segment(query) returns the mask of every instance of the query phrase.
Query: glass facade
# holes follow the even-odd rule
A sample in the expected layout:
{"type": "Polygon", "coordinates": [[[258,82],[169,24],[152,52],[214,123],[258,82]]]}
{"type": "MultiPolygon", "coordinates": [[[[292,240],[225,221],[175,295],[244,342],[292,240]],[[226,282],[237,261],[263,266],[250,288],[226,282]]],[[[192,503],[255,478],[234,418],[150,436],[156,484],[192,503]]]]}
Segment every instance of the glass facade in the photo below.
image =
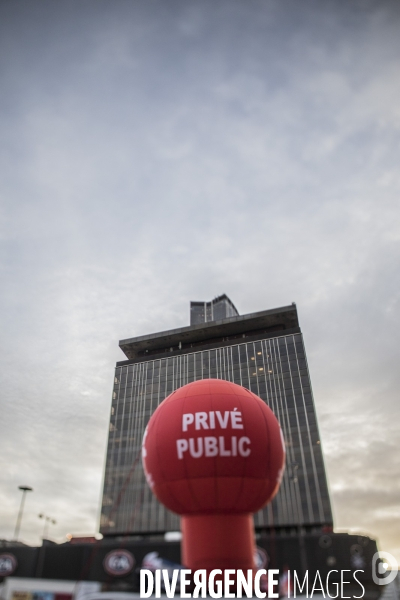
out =
{"type": "Polygon", "coordinates": [[[192,301],[190,304],[190,324],[193,325],[213,321],[217,321],[234,316],[238,316],[238,312],[230,299],[224,294],[216,298],[209,302],[200,302],[192,301]]]}
{"type": "Polygon", "coordinates": [[[205,378],[217,378],[231,381],[247,388],[263,399],[272,409],[279,421],[285,438],[287,452],[286,467],[280,490],[272,503],[255,515],[255,528],[271,528],[332,525],[332,516],[319,435],[305,352],[301,332],[188,353],[116,366],[111,414],[100,531],[104,534],[160,532],[179,529],[179,517],[163,507],[152,494],[145,480],[140,455],[142,437],[149,418],[159,404],[174,390],[190,382],[205,378]]]}

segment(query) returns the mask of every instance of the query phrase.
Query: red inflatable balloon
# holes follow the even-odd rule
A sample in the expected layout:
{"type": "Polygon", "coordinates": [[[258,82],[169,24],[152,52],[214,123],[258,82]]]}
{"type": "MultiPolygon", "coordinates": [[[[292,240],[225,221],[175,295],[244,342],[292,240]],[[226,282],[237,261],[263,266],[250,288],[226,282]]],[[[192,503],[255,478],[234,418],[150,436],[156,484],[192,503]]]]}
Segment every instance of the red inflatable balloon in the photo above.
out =
{"type": "MultiPolygon", "coordinates": [[[[168,509],[183,516],[183,532],[198,538],[208,529],[210,534],[222,526],[221,536],[232,536],[232,529],[238,529],[228,517],[235,515],[244,515],[243,534],[247,540],[249,527],[249,516],[260,509],[273,498],[279,487],[284,467],[285,453],[281,429],[275,415],[262,400],[245,388],[224,380],[206,379],[191,383],[175,391],[161,403],[150,419],[143,438],[142,458],[147,481],[153,492],[168,509]],[[195,516],[210,516],[207,520],[195,516]]],[[[187,565],[196,568],[225,568],[221,563],[215,567],[215,557],[207,564],[187,565]]],[[[183,546],[188,564],[191,552],[184,539],[183,546]]],[[[253,550],[252,541],[245,554],[252,562],[253,550]]],[[[232,538],[229,543],[235,543],[232,538]]]]}

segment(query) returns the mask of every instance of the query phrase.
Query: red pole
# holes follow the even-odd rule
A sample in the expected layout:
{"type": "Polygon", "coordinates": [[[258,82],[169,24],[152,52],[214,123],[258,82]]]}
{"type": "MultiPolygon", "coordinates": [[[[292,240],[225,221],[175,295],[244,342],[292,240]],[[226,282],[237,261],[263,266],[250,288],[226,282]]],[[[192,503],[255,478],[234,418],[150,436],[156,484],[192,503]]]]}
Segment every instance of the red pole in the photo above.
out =
{"type": "Polygon", "coordinates": [[[214,515],[198,515],[182,516],[181,520],[182,538],[182,563],[192,570],[203,569],[210,571],[214,569],[241,569],[246,573],[248,569],[254,569],[254,560],[255,544],[253,518],[251,514],[232,514],[228,515],[218,514],[214,515]]]}

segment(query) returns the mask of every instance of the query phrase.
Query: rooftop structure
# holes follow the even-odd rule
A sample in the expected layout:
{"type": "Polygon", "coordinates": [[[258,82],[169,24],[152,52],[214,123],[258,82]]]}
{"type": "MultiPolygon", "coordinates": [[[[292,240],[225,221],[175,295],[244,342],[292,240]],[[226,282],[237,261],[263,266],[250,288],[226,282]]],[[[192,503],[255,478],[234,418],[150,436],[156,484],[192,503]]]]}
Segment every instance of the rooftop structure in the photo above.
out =
{"type": "Polygon", "coordinates": [[[239,314],[236,308],[226,294],[223,294],[208,302],[190,301],[190,325],[200,324],[205,322],[216,321],[238,315],[239,314]]]}
{"type": "MultiPolygon", "coordinates": [[[[204,344],[222,346],[231,344],[233,340],[244,338],[276,335],[280,331],[300,332],[296,306],[292,305],[245,315],[238,315],[219,320],[197,324],[157,333],[121,340],[119,346],[129,360],[135,360],[150,356],[180,353],[204,344]]],[[[126,364],[118,361],[118,365],[126,364]]]]}

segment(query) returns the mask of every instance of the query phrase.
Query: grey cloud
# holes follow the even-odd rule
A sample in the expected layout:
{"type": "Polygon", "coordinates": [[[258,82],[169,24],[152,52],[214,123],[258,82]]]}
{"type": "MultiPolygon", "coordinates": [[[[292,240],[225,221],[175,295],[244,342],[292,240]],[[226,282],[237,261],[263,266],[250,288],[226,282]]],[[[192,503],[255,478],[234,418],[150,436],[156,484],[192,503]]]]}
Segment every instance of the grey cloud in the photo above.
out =
{"type": "Polygon", "coordinates": [[[0,115],[2,134],[1,232],[3,285],[0,302],[3,319],[1,444],[8,465],[2,474],[0,536],[11,537],[19,501],[17,486],[26,482],[36,489],[27,502],[23,536],[37,543],[42,526],[35,514],[48,510],[59,522],[53,534],[59,540],[69,531],[92,532],[96,530],[114,362],[122,358],[117,339],[188,324],[188,301],[227,292],[243,314],[296,301],[306,342],[338,527],[368,527],[380,540],[383,549],[399,552],[399,542],[389,526],[400,466],[394,457],[398,440],[398,359],[399,175],[399,8],[396,2],[289,2],[120,2],[6,2],[1,5],[2,48],[0,66],[6,92],[0,115]]]}

